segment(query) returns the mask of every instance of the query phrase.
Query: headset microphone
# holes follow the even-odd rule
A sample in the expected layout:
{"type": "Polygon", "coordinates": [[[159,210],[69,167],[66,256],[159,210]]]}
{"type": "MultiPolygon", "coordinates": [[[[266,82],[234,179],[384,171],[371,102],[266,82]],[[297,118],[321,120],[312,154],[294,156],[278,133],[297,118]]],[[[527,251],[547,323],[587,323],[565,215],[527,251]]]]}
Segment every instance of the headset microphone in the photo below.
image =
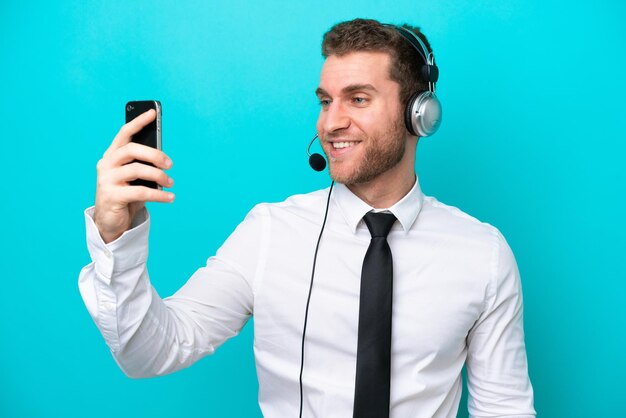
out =
{"type": "Polygon", "coordinates": [[[309,156],[309,163],[312,169],[319,172],[325,169],[326,165],[326,161],[323,156],[317,153],[310,154],[310,148],[315,140],[319,136],[316,134],[310,142],[307,148],[307,153],[309,156]]]}

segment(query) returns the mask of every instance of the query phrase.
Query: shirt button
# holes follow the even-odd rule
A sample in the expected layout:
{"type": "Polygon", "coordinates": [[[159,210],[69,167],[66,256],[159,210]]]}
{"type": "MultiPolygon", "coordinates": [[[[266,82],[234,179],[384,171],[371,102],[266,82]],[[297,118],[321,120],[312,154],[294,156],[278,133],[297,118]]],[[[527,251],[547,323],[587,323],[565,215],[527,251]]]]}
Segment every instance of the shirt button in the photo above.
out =
{"type": "Polygon", "coordinates": [[[110,311],[114,310],[114,304],[113,304],[109,302],[105,302],[104,304],[103,302],[103,307],[105,310],[110,311]]]}
{"type": "Polygon", "coordinates": [[[105,252],[105,256],[107,259],[111,259],[112,258],[112,254],[109,252],[105,252]]]}

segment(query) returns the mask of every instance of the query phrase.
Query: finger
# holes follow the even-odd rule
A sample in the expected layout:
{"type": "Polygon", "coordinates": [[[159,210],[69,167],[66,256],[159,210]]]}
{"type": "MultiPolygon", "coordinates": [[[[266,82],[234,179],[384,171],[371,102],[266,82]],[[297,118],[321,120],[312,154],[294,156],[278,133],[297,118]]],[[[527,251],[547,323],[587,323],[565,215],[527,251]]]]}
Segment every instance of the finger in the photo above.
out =
{"type": "Polygon", "coordinates": [[[172,160],[163,152],[154,148],[141,144],[131,142],[115,150],[106,158],[108,167],[118,167],[131,162],[134,160],[138,160],[151,163],[157,167],[168,169],[172,167],[172,160]]]}
{"type": "Polygon", "coordinates": [[[144,186],[119,186],[114,192],[116,197],[121,203],[144,202],[149,202],[147,201],[169,203],[173,201],[175,197],[173,193],[151,188],[144,186]]]}
{"type": "Polygon", "coordinates": [[[156,112],[153,108],[141,114],[134,119],[122,126],[109,147],[105,152],[105,156],[109,152],[113,151],[130,142],[132,138],[132,136],[139,132],[144,127],[155,120],[156,116],[156,112]]]}
{"type": "Polygon", "coordinates": [[[164,187],[170,187],[173,185],[173,181],[163,170],[138,162],[134,163],[128,164],[111,171],[111,181],[117,184],[127,183],[133,180],[140,179],[154,181],[164,187]]]}

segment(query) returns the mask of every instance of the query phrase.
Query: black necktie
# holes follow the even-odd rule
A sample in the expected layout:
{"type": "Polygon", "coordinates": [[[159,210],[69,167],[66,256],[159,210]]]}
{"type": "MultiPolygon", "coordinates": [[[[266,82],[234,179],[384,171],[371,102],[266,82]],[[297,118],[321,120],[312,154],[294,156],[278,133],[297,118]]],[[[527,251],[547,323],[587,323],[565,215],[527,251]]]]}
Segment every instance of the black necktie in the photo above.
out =
{"type": "Polygon", "coordinates": [[[372,237],[364,259],[362,270],[359,316],[357,361],[353,418],[376,418],[389,417],[390,393],[391,326],[392,322],[392,280],[393,276],[392,255],[387,240],[387,236],[396,218],[393,214],[369,212],[363,217],[372,237]]]}

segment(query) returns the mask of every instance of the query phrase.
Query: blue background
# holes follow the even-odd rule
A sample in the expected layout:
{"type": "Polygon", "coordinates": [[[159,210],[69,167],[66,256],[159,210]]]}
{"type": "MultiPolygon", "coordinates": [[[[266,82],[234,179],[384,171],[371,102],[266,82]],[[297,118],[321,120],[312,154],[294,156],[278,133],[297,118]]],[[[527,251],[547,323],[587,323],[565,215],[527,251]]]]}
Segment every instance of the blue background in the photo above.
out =
{"type": "MultiPolygon", "coordinates": [[[[124,120],[124,103],[133,99],[159,99],[163,105],[163,147],[173,160],[174,204],[148,204],[152,219],[149,267],[153,283],[163,297],[173,293],[213,253],[254,204],[329,186],[329,175],[312,172],[306,162],[305,148],[314,131],[319,106],[314,95],[322,63],[320,37],[334,23],[359,16],[420,25],[433,45],[441,72],[438,94],[444,104],[444,122],[439,132],[418,145],[416,166],[424,192],[499,227],[514,250],[523,277],[526,341],[536,409],[545,417],[621,417],[626,372],[624,238],[624,126],[626,3],[619,1],[451,1],[361,1],[300,3],[284,1],[187,1],[121,1],[5,2],[0,3],[0,163],[2,170],[0,253],[0,417],[156,417],[259,416],[250,322],[240,336],[226,343],[216,354],[179,373],[155,379],[128,380],[116,365],[80,299],[76,283],[80,269],[90,261],[85,244],[83,210],[94,202],[96,164],[124,120]]],[[[467,417],[465,394],[458,415],[467,417]]]]}

